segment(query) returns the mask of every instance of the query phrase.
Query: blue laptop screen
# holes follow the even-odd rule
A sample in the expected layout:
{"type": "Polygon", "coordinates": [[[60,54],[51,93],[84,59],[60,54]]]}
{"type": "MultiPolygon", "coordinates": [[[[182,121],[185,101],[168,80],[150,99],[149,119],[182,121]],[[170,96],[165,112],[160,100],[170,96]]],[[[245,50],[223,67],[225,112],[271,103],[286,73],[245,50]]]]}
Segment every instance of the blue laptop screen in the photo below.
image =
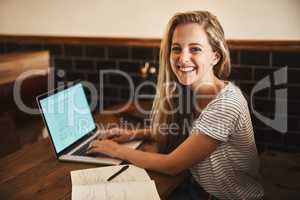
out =
{"type": "Polygon", "coordinates": [[[96,128],[88,103],[81,83],[80,83],[40,100],[40,105],[51,136],[53,142],[55,147],[56,152],[59,153],[64,149],[96,128]]]}

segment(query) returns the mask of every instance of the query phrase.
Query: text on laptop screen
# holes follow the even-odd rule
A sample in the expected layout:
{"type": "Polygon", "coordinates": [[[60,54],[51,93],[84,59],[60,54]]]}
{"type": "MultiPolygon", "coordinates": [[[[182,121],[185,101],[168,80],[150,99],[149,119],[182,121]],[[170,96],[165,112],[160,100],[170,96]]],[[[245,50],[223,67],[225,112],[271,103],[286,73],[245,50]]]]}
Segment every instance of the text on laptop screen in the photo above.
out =
{"type": "Polygon", "coordinates": [[[39,101],[49,130],[57,153],[61,152],[64,149],[82,137],[90,132],[95,129],[95,124],[88,104],[81,82],[69,88],[52,95],[51,95],[39,101]]]}

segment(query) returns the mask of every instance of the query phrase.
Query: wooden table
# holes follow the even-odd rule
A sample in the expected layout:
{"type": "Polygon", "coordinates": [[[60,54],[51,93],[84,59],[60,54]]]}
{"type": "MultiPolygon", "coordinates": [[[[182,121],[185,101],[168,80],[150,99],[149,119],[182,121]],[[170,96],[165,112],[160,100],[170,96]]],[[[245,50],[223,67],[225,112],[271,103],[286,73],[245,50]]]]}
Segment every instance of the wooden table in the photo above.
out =
{"type": "MultiPolygon", "coordinates": [[[[51,146],[49,139],[43,139],[36,143],[27,146],[20,150],[1,159],[0,160],[0,199],[49,199],[53,200],[60,199],[71,199],[71,184],[70,171],[94,167],[99,167],[99,165],[62,162],[57,160],[51,146]]],[[[180,175],[173,177],[151,171],[147,171],[150,176],[155,182],[159,194],[162,199],[166,199],[169,194],[183,181],[185,177],[184,175],[180,175]]],[[[101,121],[105,123],[116,120],[114,118],[105,116],[97,116],[96,121],[101,121]]],[[[150,143],[146,143],[140,148],[145,151],[155,151],[154,145],[150,143]]]]}

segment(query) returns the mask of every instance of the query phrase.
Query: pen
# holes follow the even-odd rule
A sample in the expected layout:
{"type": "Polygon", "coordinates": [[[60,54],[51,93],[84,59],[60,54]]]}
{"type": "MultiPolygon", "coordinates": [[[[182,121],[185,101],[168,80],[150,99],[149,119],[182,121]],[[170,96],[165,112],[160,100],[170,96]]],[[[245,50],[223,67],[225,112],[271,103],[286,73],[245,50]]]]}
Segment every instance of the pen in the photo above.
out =
{"type": "Polygon", "coordinates": [[[127,165],[124,166],[118,171],[107,179],[107,181],[110,181],[124,171],[130,167],[127,165]]]}

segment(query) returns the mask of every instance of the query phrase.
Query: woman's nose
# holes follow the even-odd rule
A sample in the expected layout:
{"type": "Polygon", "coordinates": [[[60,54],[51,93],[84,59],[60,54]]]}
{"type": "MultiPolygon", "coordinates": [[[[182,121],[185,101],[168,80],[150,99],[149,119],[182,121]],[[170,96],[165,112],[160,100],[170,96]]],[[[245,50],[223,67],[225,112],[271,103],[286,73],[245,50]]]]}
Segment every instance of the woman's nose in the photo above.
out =
{"type": "Polygon", "coordinates": [[[189,53],[187,52],[182,51],[179,56],[179,62],[183,64],[188,63],[190,61],[190,57],[191,57],[189,53]]]}

